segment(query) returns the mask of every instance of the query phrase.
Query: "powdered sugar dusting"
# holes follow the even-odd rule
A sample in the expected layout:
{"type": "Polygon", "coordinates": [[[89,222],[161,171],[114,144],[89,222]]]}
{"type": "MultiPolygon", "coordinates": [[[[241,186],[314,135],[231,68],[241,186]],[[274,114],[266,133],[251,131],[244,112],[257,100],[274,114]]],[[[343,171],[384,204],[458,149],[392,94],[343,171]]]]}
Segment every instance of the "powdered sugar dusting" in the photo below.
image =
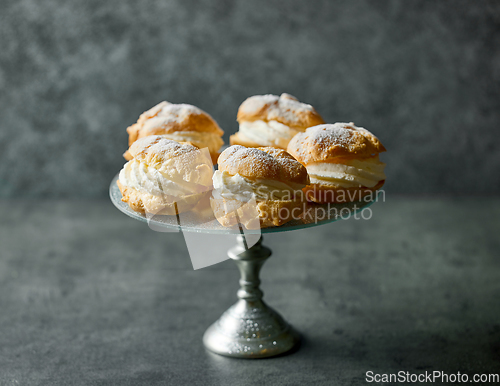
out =
{"type": "Polygon", "coordinates": [[[229,161],[230,157],[234,163],[238,163],[244,160],[246,164],[250,165],[252,170],[260,172],[266,168],[273,169],[274,172],[279,173],[277,166],[278,166],[271,155],[257,148],[246,148],[242,146],[236,145],[237,146],[232,146],[225,150],[222,154],[227,152],[229,153],[227,158],[229,161]]]}
{"type": "Polygon", "coordinates": [[[268,104],[274,104],[279,98],[278,96],[270,94],[264,95],[257,95],[247,98],[242,104],[239,108],[244,110],[248,113],[255,113],[259,111],[264,108],[268,104]]]}
{"type": "Polygon", "coordinates": [[[289,154],[283,150],[271,147],[259,148],[248,148],[238,145],[234,145],[225,150],[221,155],[219,159],[219,169],[225,171],[238,170],[238,173],[246,177],[251,177],[255,175],[275,176],[273,178],[282,181],[289,181],[300,182],[297,180],[307,181],[307,173],[304,167],[289,154]],[[246,174],[239,169],[239,165],[245,163],[244,169],[251,171],[252,175],[244,175],[246,174]]]}
{"type": "Polygon", "coordinates": [[[298,100],[299,99],[294,96],[290,94],[286,93],[282,93],[280,96],[280,99],[286,99],[298,101],[298,100]]]}
{"type": "Polygon", "coordinates": [[[175,123],[180,126],[186,121],[193,115],[208,115],[200,109],[194,106],[186,104],[165,104],[157,113],[156,115],[148,119],[144,122],[143,129],[145,130],[149,130],[155,127],[166,125],[173,123],[175,123]]]}
{"type": "Polygon", "coordinates": [[[157,134],[162,134],[162,131],[168,131],[172,132],[181,131],[194,131],[213,132],[222,137],[223,132],[213,118],[207,113],[195,106],[188,104],[174,104],[163,101],[140,115],[137,123],[131,126],[135,128],[133,131],[141,133],[137,136],[142,137],[146,135],[157,134]],[[197,128],[193,129],[193,121],[196,127],[197,128]]]}
{"type": "Polygon", "coordinates": [[[374,135],[364,128],[355,126],[353,122],[348,123],[338,122],[334,124],[324,124],[308,128],[305,133],[300,133],[291,140],[288,150],[300,160],[307,163],[315,160],[331,158],[335,152],[339,155],[357,154],[369,151],[372,153],[377,153],[385,150],[378,140],[374,135]]]}
{"type": "Polygon", "coordinates": [[[308,112],[314,112],[315,110],[311,105],[300,102],[294,97],[293,98],[286,97],[287,94],[283,94],[279,99],[278,104],[278,111],[271,110],[270,113],[280,114],[284,116],[291,120],[298,114],[308,112]]]}
{"type": "Polygon", "coordinates": [[[192,115],[199,115],[206,114],[204,111],[195,106],[187,104],[167,104],[159,111],[158,116],[176,117],[180,120],[184,120],[187,116],[192,115]]]}
{"type": "Polygon", "coordinates": [[[146,111],[141,114],[139,118],[138,123],[143,123],[147,120],[158,115],[161,112],[165,106],[170,105],[170,103],[166,101],[163,101],[146,111]]]}
{"type": "Polygon", "coordinates": [[[281,122],[285,121],[291,124],[299,126],[303,123],[304,117],[312,115],[318,115],[314,108],[311,105],[300,102],[297,98],[289,94],[284,93],[280,96],[269,94],[252,96],[245,100],[240,107],[240,111],[250,115],[263,113],[262,119],[269,121],[274,120],[281,122]]]}
{"type": "Polygon", "coordinates": [[[351,126],[345,126],[341,124],[337,124],[330,125],[321,125],[310,128],[312,130],[306,130],[306,138],[312,137],[319,146],[329,143],[334,143],[337,145],[348,148],[353,137],[353,132],[351,131],[355,129],[351,126]]]}
{"type": "Polygon", "coordinates": [[[191,145],[185,144],[181,144],[175,141],[167,139],[161,136],[153,135],[151,136],[145,137],[138,140],[131,146],[130,151],[134,158],[140,158],[141,156],[145,157],[147,155],[155,155],[159,157],[167,156],[169,158],[177,157],[182,155],[186,155],[192,152],[193,158],[196,154],[197,148],[191,145]]]}

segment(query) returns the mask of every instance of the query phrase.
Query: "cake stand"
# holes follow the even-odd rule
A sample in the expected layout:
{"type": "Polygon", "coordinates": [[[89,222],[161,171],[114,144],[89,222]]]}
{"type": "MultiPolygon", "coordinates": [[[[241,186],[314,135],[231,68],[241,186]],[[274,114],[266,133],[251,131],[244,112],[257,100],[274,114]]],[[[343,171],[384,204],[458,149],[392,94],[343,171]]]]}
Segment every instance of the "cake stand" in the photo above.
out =
{"type": "Polygon", "coordinates": [[[263,264],[271,255],[271,250],[262,245],[262,234],[266,233],[292,231],[309,227],[323,225],[340,219],[344,219],[361,211],[376,201],[376,198],[368,202],[362,201],[350,203],[322,205],[308,204],[309,216],[299,220],[294,220],[279,227],[250,230],[227,228],[221,226],[210,211],[195,211],[183,214],[182,220],[177,216],[155,216],[149,219],[143,214],[133,211],[127,203],[121,201],[122,195],[116,184],[118,174],[112,181],[109,190],[111,201],[123,213],[135,219],[146,222],[156,230],[192,232],[216,234],[235,234],[238,244],[228,251],[228,255],[236,264],[240,272],[240,288],[237,292],[238,301],[205,331],[203,342],[207,349],[221,355],[240,358],[263,358],[283,354],[298,346],[299,334],[284,320],[282,316],[263,301],[263,293],[260,289],[259,273],[263,264]],[[248,248],[247,240],[252,237],[255,239],[248,248]]]}

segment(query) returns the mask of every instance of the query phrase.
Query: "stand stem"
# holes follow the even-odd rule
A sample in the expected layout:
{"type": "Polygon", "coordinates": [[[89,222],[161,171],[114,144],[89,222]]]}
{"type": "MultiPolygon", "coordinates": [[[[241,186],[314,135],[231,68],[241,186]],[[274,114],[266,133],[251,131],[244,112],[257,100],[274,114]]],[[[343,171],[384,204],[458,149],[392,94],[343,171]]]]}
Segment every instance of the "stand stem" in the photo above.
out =
{"type": "Polygon", "coordinates": [[[239,269],[241,277],[239,283],[241,288],[238,290],[237,295],[239,299],[253,302],[261,300],[263,296],[263,292],[259,288],[260,283],[259,274],[264,262],[270,257],[272,253],[270,249],[262,246],[262,236],[256,244],[249,249],[246,248],[246,244],[244,236],[239,235],[237,238],[238,245],[230,250],[228,253],[229,257],[235,261],[239,269]]]}
{"type": "Polygon", "coordinates": [[[261,267],[271,254],[271,250],[262,245],[262,237],[253,247],[247,248],[245,237],[241,235],[237,237],[237,245],[228,251],[228,255],[238,266],[241,277],[239,281],[240,287],[237,293],[238,301],[231,307],[204,333],[204,345],[210,350],[221,355],[244,358],[260,358],[278,355],[291,350],[299,341],[298,335],[284,320],[276,311],[266,305],[262,299],[263,293],[259,287],[260,283],[259,276],[261,267]]]}

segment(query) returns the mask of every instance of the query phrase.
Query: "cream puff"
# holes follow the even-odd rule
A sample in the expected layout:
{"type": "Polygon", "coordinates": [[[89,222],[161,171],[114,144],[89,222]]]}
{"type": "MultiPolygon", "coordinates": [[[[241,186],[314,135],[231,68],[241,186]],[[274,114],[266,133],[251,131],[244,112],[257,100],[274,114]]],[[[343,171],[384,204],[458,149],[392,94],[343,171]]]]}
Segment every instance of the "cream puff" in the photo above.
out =
{"type": "Polygon", "coordinates": [[[122,201],[127,202],[132,209],[138,212],[165,215],[173,215],[188,211],[194,207],[212,189],[212,163],[208,151],[188,144],[182,144],[164,137],[154,135],[140,139],[132,144],[129,150],[132,159],[126,163],[120,172],[117,184],[123,196],[122,201]]]}
{"type": "MultiPolygon", "coordinates": [[[[207,147],[212,157],[213,163],[215,163],[219,154],[219,149],[225,143],[222,139],[223,131],[211,116],[197,107],[187,104],[174,104],[164,101],[141,114],[137,122],[126,129],[129,135],[129,147],[138,139],[152,135],[161,135],[168,139],[180,142],[188,142],[201,149],[207,147]]],[[[124,155],[125,159],[130,160],[132,157],[128,150],[124,155]]]]}
{"type": "Polygon", "coordinates": [[[312,106],[298,101],[295,97],[285,93],[280,96],[272,95],[258,95],[250,97],[243,102],[239,108],[237,116],[237,120],[239,124],[239,131],[230,137],[230,144],[251,147],[264,147],[268,146],[286,149],[289,142],[297,133],[303,132],[309,127],[324,123],[323,119],[312,106]]]}
{"type": "Polygon", "coordinates": [[[263,227],[279,226],[293,219],[298,219],[303,212],[304,204],[302,189],[310,182],[305,168],[284,150],[271,147],[255,148],[248,148],[235,144],[222,152],[218,160],[218,169],[213,176],[213,183],[214,189],[212,193],[211,205],[215,215],[220,224],[227,227],[231,227],[240,223],[249,229],[263,227]]]}
{"type": "Polygon", "coordinates": [[[311,184],[304,189],[307,200],[319,203],[346,202],[357,201],[381,188],[386,178],[384,171],[386,164],[379,160],[379,153],[386,151],[380,140],[367,130],[361,127],[357,127],[352,123],[336,123],[334,124],[324,124],[308,128],[304,133],[297,134],[290,142],[288,146],[288,152],[307,168],[311,184]]]}

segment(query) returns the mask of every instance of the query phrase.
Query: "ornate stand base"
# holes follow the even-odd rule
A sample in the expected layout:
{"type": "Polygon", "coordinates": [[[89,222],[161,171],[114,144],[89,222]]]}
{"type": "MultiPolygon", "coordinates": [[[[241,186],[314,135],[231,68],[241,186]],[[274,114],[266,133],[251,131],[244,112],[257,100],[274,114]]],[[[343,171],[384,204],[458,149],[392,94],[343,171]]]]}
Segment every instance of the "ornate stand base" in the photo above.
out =
{"type": "Polygon", "coordinates": [[[245,358],[261,358],[275,356],[287,352],[296,346],[299,341],[299,334],[275,311],[266,305],[262,300],[263,293],[259,288],[260,281],[258,277],[260,269],[267,258],[271,255],[271,251],[261,244],[262,239],[247,251],[244,245],[245,241],[242,236],[238,236],[238,245],[227,253],[237,264],[241,274],[240,284],[241,288],[237,293],[239,301],[231,307],[205,332],[203,340],[206,347],[217,354],[234,357],[245,358]]]}

